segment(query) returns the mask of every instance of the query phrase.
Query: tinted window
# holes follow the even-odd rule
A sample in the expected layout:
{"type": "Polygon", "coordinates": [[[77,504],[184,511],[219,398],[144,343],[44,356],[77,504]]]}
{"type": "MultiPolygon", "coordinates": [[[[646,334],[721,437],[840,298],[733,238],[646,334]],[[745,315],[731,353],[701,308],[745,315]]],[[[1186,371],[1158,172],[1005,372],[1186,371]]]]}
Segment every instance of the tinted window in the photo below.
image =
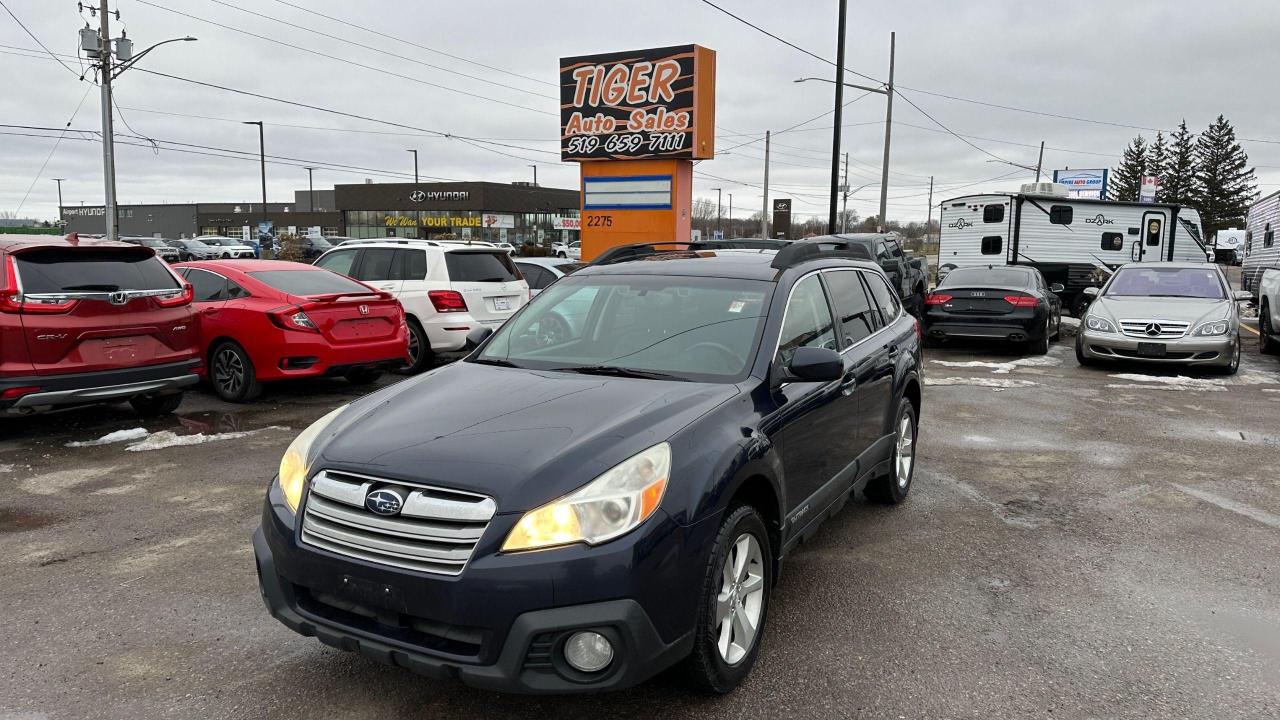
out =
{"type": "Polygon", "coordinates": [[[252,296],[249,292],[234,282],[228,280],[226,295],[227,299],[236,299],[252,296]]]}
{"type": "Polygon", "coordinates": [[[885,243],[892,257],[899,258],[903,257],[903,253],[897,242],[892,240],[890,240],[885,243]]]}
{"type": "Polygon", "coordinates": [[[175,289],[179,287],[177,279],[168,271],[164,263],[149,251],[139,248],[121,249],[53,249],[30,251],[15,255],[18,271],[24,292],[31,293],[86,292],[111,292],[121,290],[175,289]]]}
{"type": "Polygon", "coordinates": [[[561,263],[554,266],[561,274],[568,275],[586,266],[586,263],[561,263]]]}
{"type": "Polygon", "coordinates": [[[281,270],[249,273],[251,277],[273,288],[289,294],[303,296],[343,293],[372,294],[377,292],[347,277],[323,270],[281,270]]]}
{"type": "Polygon", "coordinates": [[[392,269],[396,253],[396,249],[370,248],[361,251],[362,258],[357,270],[356,279],[377,282],[392,280],[392,269]]]}
{"type": "Polygon", "coordinates": [[[779,342],[777,361],[783,364],[789,363],[796,349],[800,347],[825,347],[831,349],[838,349],[833,330],[833,322],[825,293],[817,275],[810,275],[802,280],[794,287],[788,304],[779,342]]]}
{"type": "Polygon", "coordinates": [[[899,315],[900,303],[896,295],[881,276],[870,273],[864,273],[863,278],[874,300],[880,311],[883,325],[886,325],[899,315]]]}
{"type": "Polygon", "coordinates": [[[1004,205],[985,205],[983,211],[983,219],[985,223],[998,223],[1004,220],[1005,209],[1004,205]]]}
{"type": "Polygon", "coordinates": [[[1073,207],[1062,205],[1053,205],[1050,209],[1050,223],[1057,224],[1068,225],[1072,223],[1073,217],[1073,207]]]}
{"type": "Polygon", "coordinates": [[[213,273],[193,268],[186,273],[186,278],[193,288],[193,301],[200,302],[216,301],[225,299],[225,291],[227,287],[226,279],[213,273]]]}
{"type": "Polygon", "coordinates": [[[509,256],[504,252],[449,252],[444,255],[451,282],[507,282],[517,280],[517,271],[509,256]]]}
{"type": "Polygon", "coordinates": [[[879,326],[880,316],[878,310],[873,307],[859,278],[859,272],[850,270],[826,273],[824,277],[831,292],[842,330],[843,346],[847,347],[871,335],[879,326]]]}
{"type": "Polygon", "coordinates": [[[939,285],[939,287],[976,286],[1021,287],[1019,288],[1032,287],[1033,281],[1033,274],[1025,270],[1005,267],[999,267],[989,268],[959,268],[951,271],[939,285]]]}
{"type": "Polygon", "coordinates": [[[1105,251],[1117,251],[1123,249],[1124,238],[1123,234],[1116,232],[1103,232],[1101,240],[1101,249],[1105,251]]]}
{"type": "Polygon", "coordinates": [[[981,253],[985,255],[999,255],[1002,251],[1002,240],[1001,236],[988,236],[981,239],[981,253]]]}
{"type": "Polygon", "coordinates": [[[351,270],[356,254],[356,250],[345,250],[328,254],[318,260],[316,265],[330,271],[349,276],[352,274],[351,270]]]}
{"type": "Polygon", "coordinates": [[[427,264],[425,251],[416,249],[399,250],[400,256],[400,277],[396,279],[421,281],[425,279],[427,274],[427,264]]]}
{"type": "Polygon", "coordinates": [[[542,289],[548,286],[555,279],[552,274],[539,266],[517,262],[517,266],[525,278],[531,289],[542,289]]]}

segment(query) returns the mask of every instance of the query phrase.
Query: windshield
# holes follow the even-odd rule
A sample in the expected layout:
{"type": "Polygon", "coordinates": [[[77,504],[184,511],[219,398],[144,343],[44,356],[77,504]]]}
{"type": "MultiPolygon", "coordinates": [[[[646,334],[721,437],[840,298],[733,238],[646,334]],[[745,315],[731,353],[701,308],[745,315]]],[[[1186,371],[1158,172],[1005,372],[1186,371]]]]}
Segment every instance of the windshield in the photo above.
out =
{"type": "Polygon", "coordinates": [[[376,291],[347,277],[325,270],[292,270],[251,272],[249,275],[273,288],[292,295],[303,296],[339,294],[376,294],[376,291]]]}
{"type": "Polygon", "coordinates": [[[1103,294],[1108,297],[1177,297],[1221,300],[1227,298],[1218,271],[1210,268],[1126,267],[1118,271],[1103,294]]]}
{"type": "Polygon", "coordinates": [[[619,369],[700,382],[732,382],[748,372],[763,324],[772,287],[768,282],[722,278],[607,275],[603,276],[571,276],[554,283],[500,329],[475,361],[568,372],[606,372],[619,369]]]}
{"type": "Polygon", "coordinates": [[[967,285],[990,286],[1031,287],[1031,274],[1022,270],[1006,268],[961,268],[950,271],[938,287],[967,285]]]}
{"type": "Polygon", "coordinates": [[[445,259],[449,277],[452,282],[511,282],[519,279],[518,271],[507,252],[484,252],[456,251],[445,253],[445,259]]]}

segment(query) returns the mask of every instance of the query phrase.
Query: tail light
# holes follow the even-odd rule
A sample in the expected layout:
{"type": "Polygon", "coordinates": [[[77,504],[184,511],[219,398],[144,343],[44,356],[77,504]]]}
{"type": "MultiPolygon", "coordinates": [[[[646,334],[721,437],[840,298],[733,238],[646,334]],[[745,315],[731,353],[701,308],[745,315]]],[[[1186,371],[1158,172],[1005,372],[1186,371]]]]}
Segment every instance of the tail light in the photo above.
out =
{"type": "Polygon", "coordinates": [[[37,314],[35,313],[50,314],[67,312],[78,302],[74,299],[68,300],[42,302],[24,299],[20,290],[18,282],[15,258],[11,255],[6,255],[4,261],[4,271],[0,276],[4,279],[0,283],[0,312],[37,314]]]}
{"type": "Polygon", "coordinates": [[[34,393],[40,392],[42,388],[38,386],[20,386],[5,389],[3,392],[0,392],[0,400],[13,400],[34,393]]]}
{"type": "Polygon", "coordinates": [[[318,328],[302,309],[295,306],[288,306],[268,311],[267,315],[274,324],[283,329],[290,330],[312,332],[318,332],[318,328]]]}
{"type": "Polygon", "coordinates": [[[1006,302],[1015,307],[1035,307],[1040,303],[1037,297],[1026,295],[1010,295],[1003,298],[1006,302]]]}
{"type": "Polygon", "coordinates": [[[925,306],[938,305],[943,305],[949,302],[953,299],[952,295],[937,293],[929,293],[925,299],[925,306]]]}
{"type": "Polygon", "coordinates": [[[443,313],[458,312],[467,312],[467,307],[466,302],[461,293],[451,290],[433,290],[428,293],[429,298],[437,312],[443,313]]]}
{"type": "Polygon", "coordinates": [[[181,294],[170,297],[157,297],[156,302],[161,307],[176,307],[190,304],[193,300],[193,286],[183,281],[181,294]]]}

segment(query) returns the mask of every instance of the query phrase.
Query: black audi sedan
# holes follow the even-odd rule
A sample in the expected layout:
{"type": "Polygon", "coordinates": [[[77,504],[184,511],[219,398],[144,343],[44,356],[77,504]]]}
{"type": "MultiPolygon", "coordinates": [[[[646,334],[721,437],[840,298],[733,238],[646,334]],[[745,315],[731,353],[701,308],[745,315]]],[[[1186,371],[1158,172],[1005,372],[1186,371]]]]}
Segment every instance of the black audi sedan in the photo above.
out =
{"type": "Polygon", "coordinates": [[[935,343],[957,338],[986,339],[1023,343],[1035,354],[1047,354],[1051,340],[1059,338],[1061,329],[1061,300],[1057,294],[1064,289],[1060,284],[1048,285],[1038,269],[1025,266],[982,266],[957,268],[951,271],[925,299],[924,335],[927,342],[935,343]]]}
{"type": "Polygon", "coordinates": [[[661,252],[583,269],[551,285],[495,332],[473,331],[474,352],[459,362],[380,390],[329,413],[299,435],[282,458],[253,541],[262,595],[272,616],[298,633],[423,674],[501,691],[548,694],[628,687],[676,664],[708,692],[729,692],[748,674],[760,647],[773,586],[789,553],[856,492],[886,503],[901,503],[912,485],[921,397],[919,330],[876,265],[852,260],[838,248],[799,243],[784,249],[661,252]]]}

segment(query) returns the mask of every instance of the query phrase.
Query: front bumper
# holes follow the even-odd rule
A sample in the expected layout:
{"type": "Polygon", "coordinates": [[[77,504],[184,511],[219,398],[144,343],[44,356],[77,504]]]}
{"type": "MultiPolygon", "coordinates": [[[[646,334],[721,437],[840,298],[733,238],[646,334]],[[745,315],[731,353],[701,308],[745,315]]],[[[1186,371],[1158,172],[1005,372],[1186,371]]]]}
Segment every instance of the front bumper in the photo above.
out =
{"type": "Polygon", "coordinates": [[[17,413],[46,410],[55,407],[90,404],[122,400],[144,395],[176,392],[197,383],[199,379],[200,359],[145,367],[93,372],[9,378],[0,379],[0,391],[10,388],[25,387],[39,387],[39,391],[23,395],[13,400],[0,401],[0,410],[17,413]]]}
{"type": "Polygon", "coordinates": [[[330,645],[435,678],[452,678],[477,688],[516,693],[573,693],[621,689],[640,683],[686,656],[692,647],[699,578],[706,561],[702,550],[709,542],[691,542],[688,531],[661,513],[651,519],[652,526],[598,548],[573,547],[506,555],[494,553],[519,516],[495,516],[464,572],[455,576],[416,572],[342,556],[296,542],[295,522],[273,482],[264,510],[263,524],[253,537],[261,593],[271,615],[294,631],[330,645]],[[567,666],[560,651],[572,630],[587,629],[602,633],[614,644],[614,660],[607,669],[587,677],[567,666]],[[680,556],[691,551],[700,560],[680,556]]]}
{"type": "Polygon", "coordinates": [[[1081,354],[1091,359],[1121,361],[1134,361],[1175,364],[1221,366],[1230,366],[1239,340],[1238,333],[1230,332],[1223,336],[1201,337],[1188,336],[1182,338],[1151,341],[1118,333],[1104,333],[1082,328],[1078,336],[1081,354]],[[1150,343],[1165,345],[1166,354],[1162,357],[1143,354],[1139,346],[1150,343]]]}

